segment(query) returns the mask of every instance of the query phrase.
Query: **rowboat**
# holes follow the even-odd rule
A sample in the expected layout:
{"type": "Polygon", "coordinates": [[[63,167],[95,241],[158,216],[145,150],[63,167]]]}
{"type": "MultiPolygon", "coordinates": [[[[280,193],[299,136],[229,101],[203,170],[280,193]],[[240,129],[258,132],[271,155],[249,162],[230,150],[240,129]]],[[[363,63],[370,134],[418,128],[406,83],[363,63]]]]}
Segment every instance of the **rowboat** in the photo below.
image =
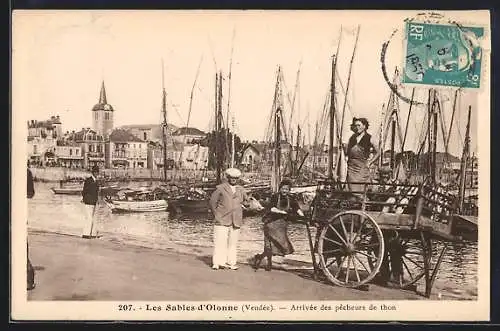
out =
{"type": "Polygon", "coordinates": [[[148,212],[166,211],[168,207],[167,199],[163,199],[161,190],[151,190],[143,188],[137,190],[125,189],[118,192],[113,196],[107,196],[104,200],[113,213],[125,213],[148,212]]]}
{"type": "Polygon", "coordinates": [[[141,201],[127,201],[111,200],[105,202],[109,207],[113,213],[124,213],[145,212],[149,212],[166,211],[168,207],[167,201],[163,200],[141,201]]]}
{"type": "Polygon", "coordinates": [[[51,189],[54,193],[55,194],[74,195],[81,195],[82,191],[82,188],[80,187],[64,187],[60,188],[52,187],[51,189]]]}

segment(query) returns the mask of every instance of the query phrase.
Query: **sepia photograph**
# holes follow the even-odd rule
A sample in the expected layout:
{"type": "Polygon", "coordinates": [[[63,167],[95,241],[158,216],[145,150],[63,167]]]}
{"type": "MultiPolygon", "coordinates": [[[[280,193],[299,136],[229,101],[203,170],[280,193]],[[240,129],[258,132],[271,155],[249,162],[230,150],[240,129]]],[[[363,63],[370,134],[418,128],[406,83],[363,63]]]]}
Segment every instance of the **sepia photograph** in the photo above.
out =
{"type": "Polygon", "coordinates": [[[468,320],[489,320],[489,212],[490,20],[489,11],[170,11],[16,10],[12,16],[12,159],[11,270],[12,319],[27,320],[468,320]]]}

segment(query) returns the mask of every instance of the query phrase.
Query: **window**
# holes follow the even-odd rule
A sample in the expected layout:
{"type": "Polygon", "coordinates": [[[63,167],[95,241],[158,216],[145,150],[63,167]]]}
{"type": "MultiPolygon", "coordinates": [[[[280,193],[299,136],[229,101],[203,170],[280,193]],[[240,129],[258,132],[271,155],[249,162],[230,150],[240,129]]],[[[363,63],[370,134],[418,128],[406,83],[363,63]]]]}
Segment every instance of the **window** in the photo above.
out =
{"type": "Polygon", "coordinates": [[[143,133],[144,139],[145,140],[147,140],[147,133],[145,132],[143,133]]]}
{"type": "Polygon", "coordinates": [[[98,120],[98,114],[97,110],[94,114],[95,121],[96,120],[98,120]]]}
{"type": "Polygon", "coordinates": [[[73,151],[70,147],[69,152],[70,157],[71,156],[73,151]]]}
{"type": "Polygon", "coordinates": [[[79,155],[79,150],[77,149],[75,149],[75,155],[79,155]]]}
{"type": "Polygon", "coordinates": [[[142,145],[143,144],[137,144],[139,145],[139,149],[141,149],[142,145]]]}

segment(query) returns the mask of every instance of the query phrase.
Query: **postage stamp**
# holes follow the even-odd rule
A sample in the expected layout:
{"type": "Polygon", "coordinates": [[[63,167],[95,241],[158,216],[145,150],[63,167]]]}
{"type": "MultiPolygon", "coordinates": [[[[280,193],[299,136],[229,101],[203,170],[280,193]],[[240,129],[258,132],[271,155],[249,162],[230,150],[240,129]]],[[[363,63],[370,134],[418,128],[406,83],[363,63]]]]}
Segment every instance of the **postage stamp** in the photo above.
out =
{"type": "Polygon", "coordinates": [[[480,89],[482,56],[481,39],[484,35],[484,29],[480,27],[466,27],[448,24],[433,24],[414,22],[407,22],[405,29],[405,38],[407,42],[405,49],[405,59],[403,69],[404,73],[402,83],[455,87],[480,89]]]}

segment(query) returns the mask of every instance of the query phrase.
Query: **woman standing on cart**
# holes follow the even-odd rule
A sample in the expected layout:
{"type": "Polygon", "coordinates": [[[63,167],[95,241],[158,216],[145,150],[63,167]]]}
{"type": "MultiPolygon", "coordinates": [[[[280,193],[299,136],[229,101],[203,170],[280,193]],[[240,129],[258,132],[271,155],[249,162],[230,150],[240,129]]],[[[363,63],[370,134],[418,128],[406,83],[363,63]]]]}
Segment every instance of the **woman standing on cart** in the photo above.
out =
{"type": "Polygon", "coordinates": [[[264,249],[263,253],[254,255],[253,266],[254,269],[258,269],[264,257],[267,257],[267,265],[264,270],[270,271],[272,267],[272,256],[284,256],[293,253],[294,249],[289,239],[287,231],[289,221],[297,221],[305,215],[300,208],[298,203],[294,197],[290,195],[291,185],[291,180],[285,179],[279,184],[279,192],[272,196],[266,212],[263,217],[264,241],[264,249]]]}
{"type": "Polygon", "coordinates": [[[363,183],[371,181],[370,170],[370,166],[379,158],[379,152],[372,142],[371,136],[367,131],[369,124],[367,118],[354,118],[350,128],[354,133],[349,139],[347,147],[347,180],[349,184],[349,190],[357,192],[355,196],[361,196],[365,186],[362,184],[350,184],[353,183],[363,183]],[[374,156],[370,159],[372,152],[374,156]]]}

